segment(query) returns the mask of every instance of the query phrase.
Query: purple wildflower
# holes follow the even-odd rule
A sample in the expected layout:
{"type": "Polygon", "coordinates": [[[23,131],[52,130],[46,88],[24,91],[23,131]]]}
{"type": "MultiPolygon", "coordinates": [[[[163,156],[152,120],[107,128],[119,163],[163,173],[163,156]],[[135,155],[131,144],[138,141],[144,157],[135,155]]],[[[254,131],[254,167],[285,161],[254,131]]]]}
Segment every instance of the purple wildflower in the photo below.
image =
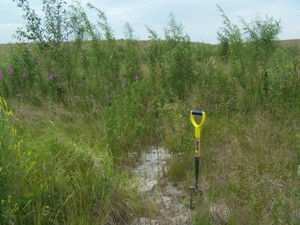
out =
{"type": "Polygon", "coordinates": [[[53,78],[58,78],[59,77],[59,73],[57,72],[53,72],[55,73],[50,73],[49,77],[48,78],[49,81],[55,79],[53,78]]]}
{"type": "Polygon", "coordinates": [[[3,78],[4,78],[4,72],[3,74],[2,70],[0,70],[0,79],[3,78]]]}
{"type": "Polygon", "coordinates": [[[27,75],[26,71],[23,71],[21,75],[23,78],[27,77],[27,75]]]}
{"type": "Polygon", "coordinates": [[[53,78],[53,74],[50,74],[48,78],[49,82],[51,80],[53,80],[54,76],[53,78]]]}
{"type": "Polygon", "coordinates": [[[11,64],[8,64],[7,70],[8,68],[8,74],[11,75],[14,73],[14,70],[11,64]]]}

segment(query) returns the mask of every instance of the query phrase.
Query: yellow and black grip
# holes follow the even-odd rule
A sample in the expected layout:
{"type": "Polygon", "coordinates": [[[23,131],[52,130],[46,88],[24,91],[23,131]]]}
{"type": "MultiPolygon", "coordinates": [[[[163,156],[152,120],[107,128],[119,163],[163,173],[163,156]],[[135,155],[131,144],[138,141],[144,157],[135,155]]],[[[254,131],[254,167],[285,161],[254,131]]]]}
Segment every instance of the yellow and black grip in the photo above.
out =
{"type": "Polygon", "coordinates": [[[201,132],[201,128],[204,124],[206,117],[206,113],[203,111],[192,110],[191,112],[190,110],[190,118],[192,123],[195,128],[195,150],[194,154],[195,162],[195,187],[198,188],[198,184],[199,170],[200,162],[199,157],[200,159],[200,142],[201,132]],[[200,124],[197,123],[195,119],[195,116],[201,116],[201,120],[200,124]]]}

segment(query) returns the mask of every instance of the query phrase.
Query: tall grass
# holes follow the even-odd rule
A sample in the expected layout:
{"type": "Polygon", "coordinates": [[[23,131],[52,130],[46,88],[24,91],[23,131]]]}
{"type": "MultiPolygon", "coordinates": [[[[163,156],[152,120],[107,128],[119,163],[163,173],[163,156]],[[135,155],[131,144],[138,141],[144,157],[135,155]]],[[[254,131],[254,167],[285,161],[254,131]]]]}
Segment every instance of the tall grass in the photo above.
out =
{"type": "Polygon", "coordinates": [[[147,27],[151,39],[147,42],[139,42],[135,37],[133,29],[128,23],[124,28],[125,40],[117,40],[104,12],[89,3],[89,10],[94,10],[98,15],[98,23],[92,23],[81,5],[77,1],[71,8],[61,1],[45,2],[45,14],[56,14],[44,22],[30,9],[28,1],[20,1],[23,11],[35,19],[27,21],[28,33],[20,30],[17,34],[20,39],[34,42],[0,47],[9,49],[0,62],[0,94],[5,97],[13,109],[15,117],[1,99],[1,151],[0,166],[1,192],[0,223],[5,224],[122,224],[141,213],[139,197],[130,183],[129,168],[133,166],[139,153],[150,145],[162,145],[171,151],[182,155],[170,164],[170,180],[176,182],[192,182],[193,172],[193,128],[189,120],[189,109],[204,109],[208,116],[202,135],[201,184],[204,189],[203,205],[195,212],[194,224],[212,224],[222,221],[229,224],[296,224],[300,221],[299,204],[299,178],[296,173],[299,162],[299,114],[300,104],[299,47],[280,45],[277,39],[281,25],[271,18],[257,18],[249,23],[242,20],[242,28],[231,23],[222,10],[223,26],[218,35],[221,44],[216,46],[191,42],[183,27],[171,13],[163,38],[159,37],[155,31],[147,27]],[[216,205],[222,209],[215,212],[216,205]],[[60,11],[58,6],[67,11],[60,11]]]}
{"type": "MultiPolygon", "coordinates": [[[[128,176],[128,172],[115,170],[110,150],[105,145],[102,134],[104,128],[99,124],[92,124],[81,114],[69,112],[61,106],[41,108],[37,110],[31,105],[16,103],[16,113],[20,118],[20,130],[14,132],[23,139],[7,149],[1,149],[1,153],[8,155],[1,157],[1,174],[1,184],[6,184],[1,189],[1,224],[75,224],[115,224],[129,219],[138,211],[139,205],[136,194],[132,191],[128,176]]],[[[5,144],[10,143],[5,140],[5,144]]]]}

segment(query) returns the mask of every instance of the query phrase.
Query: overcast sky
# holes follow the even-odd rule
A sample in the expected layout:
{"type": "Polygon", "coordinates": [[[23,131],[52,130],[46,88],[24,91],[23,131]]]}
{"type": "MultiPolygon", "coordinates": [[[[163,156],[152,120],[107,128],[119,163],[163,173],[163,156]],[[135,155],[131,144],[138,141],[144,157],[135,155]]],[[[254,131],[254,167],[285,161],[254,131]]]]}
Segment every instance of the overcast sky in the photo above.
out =
{"type": "MultiPolygon", "coordinates": [[[[217,32],[222,25],[222,19],[219,11],[215,5],[219,4],[225,13],[234,24],[240,24],[240,16],[249,22],[259,15],[263,18],[267,15],[277,20],[281,20],[282,30],[279,39],[300,39],[300,0],[201,0],[89,0],[81,0],[83,6],[89,1],[103,11],[104,11],[113,30],[116,38],[123,38],[124,25],[128,22],[133,28],[134,34],[138,39],[143,40],[148,39],[149,35],[146,28],[146,25],[157,32],[160,37],[164,37],[164,30],[167,26],[169,19],[168,14],[173,13],[177,21],[184,25],[184,31],[190,36],[192,41],[197,41],[209,43],[217,43],[217,32]]],[[[12,0],[0,0],[0,43],[12,43],[17,41],[12,37],[18,27],[24,26],[24,22],[21,11],[12,0]]],[[[29,0],[31,7],[35,9],[38,13],[41,12],[42,0],[29,0]]],[[[92,20],[97,17],[91,16],[92,20]]],[[[70,3],[73,0],[66,0],[70,3]]]]}

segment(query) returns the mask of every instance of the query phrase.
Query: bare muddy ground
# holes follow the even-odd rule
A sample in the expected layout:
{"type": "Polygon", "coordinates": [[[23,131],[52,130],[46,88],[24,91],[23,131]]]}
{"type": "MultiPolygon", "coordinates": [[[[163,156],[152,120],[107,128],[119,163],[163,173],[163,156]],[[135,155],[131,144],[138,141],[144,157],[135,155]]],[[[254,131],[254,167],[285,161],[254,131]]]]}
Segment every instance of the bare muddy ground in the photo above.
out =
{"type": "Polygon", "coordinates": [[[152,148],[142,156],[138,165],[133,172],[136,182],[137,188],[143,197],[143,203],[152,206],[152,211],[151,215],[144,215],[140,218],[135,219],[130,225],[161,225],[165,224],[172,225],[192,224],[192,212],[189,208],[189,195],[185,193],[179,188],[172,185],[168,180],[168,173],[166,165],[166,161],[170,159],[171,155],[167,151],[162,148],[152,148]]]}

